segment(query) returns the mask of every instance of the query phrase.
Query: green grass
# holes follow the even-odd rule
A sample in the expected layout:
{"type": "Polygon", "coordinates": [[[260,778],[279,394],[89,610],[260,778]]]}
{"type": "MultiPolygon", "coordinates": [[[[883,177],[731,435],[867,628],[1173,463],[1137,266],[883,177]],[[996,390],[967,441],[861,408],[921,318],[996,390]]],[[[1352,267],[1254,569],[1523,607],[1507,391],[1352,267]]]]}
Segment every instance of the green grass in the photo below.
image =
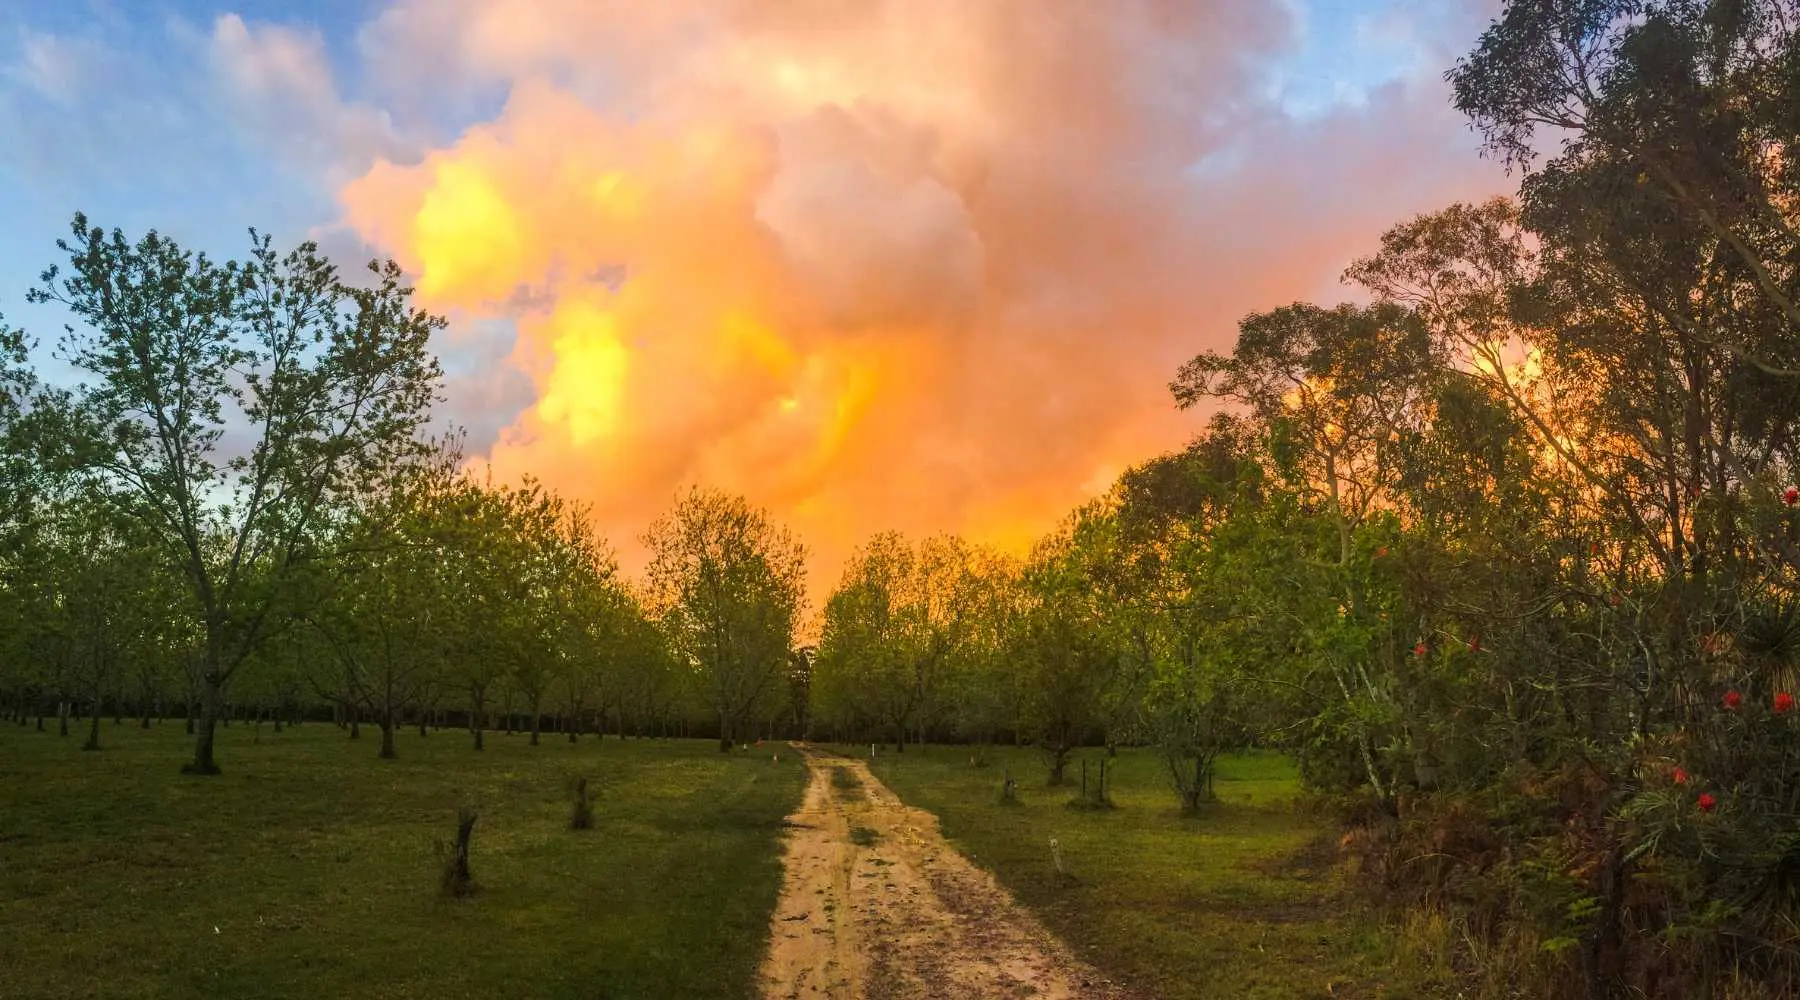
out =
{"type": "Polygon", "coordinates": [[[328,724],[311,724],[277,735],[264,725],[259,746],[244,724],[220,730],[222,777],[191,778],[176,773],[191,749],[177,722],[144,731],[104,722],[101,753],[80,753],[79,739],[0,725],[0,998],[429,997],[727,998],[752,996],[780,883],[780,822],[799,802],[806,770],[796,755],[722,755],[707,741],[567,741],[547,735],[535,749],[521,736],[490,735],[486,752],[476,754],[464,732],[401,733],[398,761],[377,760],[378,733],[370,727],[356,743],[328,724]],[[440,897],[432,843],[454,837],[457,806],[479,806],[470,860],[479,892],[467,901],[440,897]],[[595,828],[571,832],[568,778],[589,776],[595,828]]]}
{"type": "Polygon", "coordinates": [[[987,766],[971,766],[969,748],[947,747],[884,755],[874,764],[876,774],[907,802],[939,814],[946,836],[996,876],[1086,960],[1144,992],[1165,1000],[1401,996],[1412,994],[1388,979],[1389,934],[1359,915],[1327,860],[1307,851],[1326,830],[1294,807],[1300,786],[1290,761],[1272,753],[1222,759],[1215,787],[1221,801],[1196,818],[1182,817],[1159,758],[1150,751],[1123,751],[1109,766],[1109,791],[1117,809],[1067,809],[1079,791],[1079,763],[1070,764],[1071,785],[1047,788],[1047,770],[1035,752],[1007,748],[987,753],[987,766]],[[1017,807],[998,802],[1005,769],[1019,782],[1017,807]],[[1058,839],[1069,880],[1056,878],[1050,839],[1058,839]]]}

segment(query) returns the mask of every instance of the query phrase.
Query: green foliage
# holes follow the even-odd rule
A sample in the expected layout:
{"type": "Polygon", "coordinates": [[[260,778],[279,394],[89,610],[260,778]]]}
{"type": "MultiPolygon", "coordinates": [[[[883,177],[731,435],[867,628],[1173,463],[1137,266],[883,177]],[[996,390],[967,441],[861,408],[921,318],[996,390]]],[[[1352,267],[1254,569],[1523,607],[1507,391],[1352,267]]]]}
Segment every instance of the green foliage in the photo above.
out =
{"type": "Polygon", "coordinates": [[[70,393],[51,397],[60,433],[40,441],[46,460],[75,474],[145,526],[152,544],[188,589],[195,627],[202,633],[202,718],[192,772],[216,773],[211,747],[225,686],[295,611],[308,570],[331,557],[341,504],[370,488],[386,470],[416,449],[414,432],[423,422],[441,375],[426,343],[444,321],[412,308],[397,265],[371,263],[373,286],[348,285],[311,242],[283,256],[252,230],[250,260],[217,264],[152,231],[133,243],[117,230],[109,234],[77,214],[70,239],[57,241],[68,265],[47,268],[31,300],[60,303],[83,325],[69,327],[59,346],[59,357],[87,379],[70,393]]]}
{"type": "Polygon", "coordinates": [[[877,534],[850,559],[841,582],[826,604],[818,653],[811,665],[815,721],[846,735],[888,734],[900,750],[911,732],[938,723],[948,712],[952,677],[968,668],[988,579],[981,571],[983,556],[953,536],[933,537],[914,546],[897,533],[877,534]]]}
{"type": "MultiPolygon", "coordinates": [[[[1195,594],[1217,594],[1200,649],[1249,673],[1222,686],[1271,707],[1269,736],[1294,746],[1309,785],[1343,795],[1356,820],[1350,843],[1374,890],[1412,906],[1442,907],[1467,943],[1454,946],[1484,991],[1530,987],[1551,995],[1688,995],[1747,978],[1778,992],[1795,984],[1791,827],[1800,784],[1785,693],[1796,687],[1793,601],[1800,561],[1788,488],[1798,473],[1800,338],[1795,105],[1797,11],[1778,0],[1568,3],[1514,0],[1451,76],[1457,100],[1498,153],[1528,166],[1541,148],[1560,151],[1524,178],[1519,201],[1456,206],[1400,224],[1346,274],[1373,302],[1330,309],[1301,303],[1246,318],[1232,354],[1204,353],[1182,369],[1172,387],[1181,406],[1220,401],[1240,408],[1246,455],[1264,470],[1257,497],[1205,519],[1186,490],[1195,594]],[[1539,962],[1539,975],[1515,976],[1517,961],[1539,962]]],[[[1207,704],[1209,688],[1189,679],[1153,702],[1207,704]]]]}
{"type": "Polygon", "coordinates": [[[718,718],[721,751],[730,750],[733,740],[747,734],[752,722],[768,711],[781,693],[804,601],[804,549],[794,537],[741,497],[697,488],[680,498],[672,512],[651,526],[643,538],[652,555],[647,580],[648,596],[677,656],[718,718]]]}

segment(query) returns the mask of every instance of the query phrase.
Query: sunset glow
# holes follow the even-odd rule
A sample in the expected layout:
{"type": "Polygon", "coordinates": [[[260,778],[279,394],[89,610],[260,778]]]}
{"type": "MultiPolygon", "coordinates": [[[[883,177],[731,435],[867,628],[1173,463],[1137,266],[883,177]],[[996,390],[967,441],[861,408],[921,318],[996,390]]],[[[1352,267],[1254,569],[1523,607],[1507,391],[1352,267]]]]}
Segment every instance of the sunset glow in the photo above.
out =
{"type": "MultiPolygon", "coordinates": [[[[1201,146],[1155,96],[1178,81],[1156,69],[1139,78],[1125,73],[1164,26],[1204,50],[1214,30],[1246,30],[1238,15],[1196,13],[1165,26],[1135,6],[1046,22],[1031,45],[1015,44],[1025,11],[942,2],[800,16],[771,7],[725,15],[698,1],[601,17],[570,4],[528,3],[536,16],[500,20],[497,5],[468,0],[428,33],[437,5],[400,3],[381,20],[383,35],[474,66],[511,86],[503,111],[409,165],[379,161],[340,193],[350,226],[417,274],[426,305],[464,316],[511,317],[520,333],[511,361],[530,376],[537,398],[478,460],[506,478],[528,473],[589,502],[630,566],[640,528],[683,486],[699,481],[742,492],[796,523],[826,580],[848,549],[876,530],[957,531],[1018,552],[1124,467],[1180,442],[1198,423],[1175,413],[1163,388],[1174,363],[1200,345],[1228,343],[1236,317],[1260,301],[1170,294],[1213,251],[1203,203],[1169,202],[1201,146]],[[676,26],[705,10],[722,18],[705,32],[676,26]]],[[[1178,85],[1228,91],[1233,70],[1178,85]]]]}

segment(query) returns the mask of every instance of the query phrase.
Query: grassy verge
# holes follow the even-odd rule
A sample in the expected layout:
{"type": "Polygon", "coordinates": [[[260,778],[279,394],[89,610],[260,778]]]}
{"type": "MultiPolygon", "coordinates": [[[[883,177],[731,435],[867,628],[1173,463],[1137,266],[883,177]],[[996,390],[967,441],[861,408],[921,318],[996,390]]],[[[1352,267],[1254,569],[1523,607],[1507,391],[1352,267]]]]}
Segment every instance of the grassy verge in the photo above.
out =
{"type": "Polygon", "coordinates": [[[1113,810],[1068,809],[1079,787],[1079,763],[1070,768],[1075,786],[1046,787],[1046,770],[1032,751],[988,750],[986,766],[972,766],[969,748],[935,747],[878,756],[874,772],[907,802],[938,814],[947,837],[995,875],[1086,960],[1146,993],[1167,1000],[1416,996],[1418,985],[1394,983],[1385,967],[1391,951],[1388,934],[1355,914],[1327,860],[1306,856],[1323,829],[1293,808],[1299,785],[1290,762],[1273,753],[1238,756],[1221,760],[1216,788],[1221,801],[1200,817],[1182,818],[1156,755],[1126,750],[1108,766],[1113,810]],[[1006,769],[1019,781],[1017,807],[998,802],[1006,769]],[[1058,841],[1068,879],[1056,876],[1051,839],[1058,841]]]}
{"type": "Polygon", "coordinates": [[[487,752],[475,753],[464,733],[403,734],[398,761],[379,761],[374,730],[355,743],[329,724],[311,724],[276,735],[265,725],[258,745],[245,725],[220,730],[221,778],[184,778],[177,773],[191,746],[176,723],[145,731],[104,722],[100,753],[79,753],[79,738],[0,726],[0,996],[11,998],[114,997],[496,997],[708,998],[751,996],[780,882],[779,822],[799,801],[806,770],[796,755],[721,755],[708,742],[567,741],[490,735],[487,752]],[[479,806],[471,862],[478,893],[467,901],[440,898],[432,842],[454,838],[457,806],[479,806]],[[571,832],[567,780],[578,773],[590,779],[595,826],[571,832]]]}

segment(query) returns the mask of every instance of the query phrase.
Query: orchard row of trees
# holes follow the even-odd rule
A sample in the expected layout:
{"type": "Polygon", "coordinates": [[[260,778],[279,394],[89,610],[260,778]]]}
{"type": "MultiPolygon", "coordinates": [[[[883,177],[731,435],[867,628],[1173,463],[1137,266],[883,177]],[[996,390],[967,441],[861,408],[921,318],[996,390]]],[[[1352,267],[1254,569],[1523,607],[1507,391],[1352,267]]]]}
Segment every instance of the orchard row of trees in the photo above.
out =
{"type": "Polygon", "coordinates": [[[382,757],[394,756],[397,727],[455,718],[470,728],[476,750],[497,713],[538,737],[547,718],[574,739],[581,731],[679,732],[696,725],[728,742],[792,713],[793,637],[801,606],[800,546],[739,498],[696,489],[646,536],[656,560],[641,585],[625,581],[585,510],[536,483],[498,484],[466,471],[457,439],[425,433],[441,375],[427,343],[443,321],[412,307],[396,264],[371,264],[369,279],[349,282],[309,242],[282,256],[254,231],[248,261],[218,264],[153,232],[134,243],[76,217],[63,264],[46,270],[31,299],[64,307],[73,319],[53,356],[75,376],[41,381],[26,334],[0,325],[0,517],[0,703],[21,725],[54,711],[66,736],[72,710],[89,716],[88,748],[99,748],[101,717],[185,715],[196,745],[189,771],[215,774],[214,728],[236,716],[287,722],[328,707],[356,735],[365,720],[380,728],[382,757]]]}

